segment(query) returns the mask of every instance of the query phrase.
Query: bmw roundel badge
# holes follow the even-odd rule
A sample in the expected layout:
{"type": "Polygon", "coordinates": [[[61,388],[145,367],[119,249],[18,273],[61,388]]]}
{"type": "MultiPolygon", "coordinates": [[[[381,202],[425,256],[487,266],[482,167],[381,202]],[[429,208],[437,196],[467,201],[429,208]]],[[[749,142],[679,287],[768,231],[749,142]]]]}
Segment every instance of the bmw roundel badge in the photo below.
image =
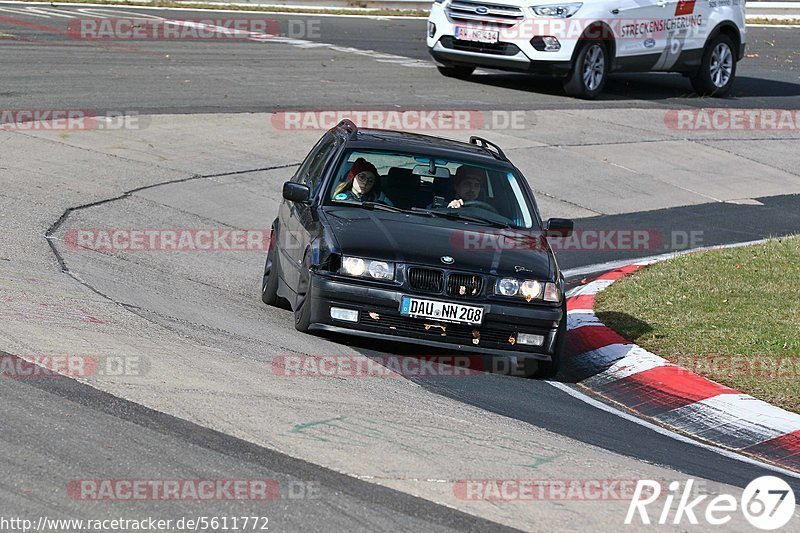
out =
{"type": "Polygon", "coordinates": [[[454,258],[450,256],[442,256],[441,259],[442,263],[449,265],[454,263],[454,258]]]}

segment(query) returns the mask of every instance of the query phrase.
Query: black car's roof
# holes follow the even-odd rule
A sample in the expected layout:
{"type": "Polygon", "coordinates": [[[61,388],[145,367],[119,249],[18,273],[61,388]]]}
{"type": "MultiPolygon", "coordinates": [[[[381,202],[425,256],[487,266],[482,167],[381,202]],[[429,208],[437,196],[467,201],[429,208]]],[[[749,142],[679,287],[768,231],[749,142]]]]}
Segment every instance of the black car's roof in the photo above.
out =
{"type": "Polygon", "coordinates": [[[360,128],[348,137],[347,148],[374,150],[396,150],[402,152],[417,152],[450,160],[461,160],[488,165],[514,168],[512,164],[505,159],[498,158],[489,150],[474,144],[421,134],[398,131],[360,128]]]}

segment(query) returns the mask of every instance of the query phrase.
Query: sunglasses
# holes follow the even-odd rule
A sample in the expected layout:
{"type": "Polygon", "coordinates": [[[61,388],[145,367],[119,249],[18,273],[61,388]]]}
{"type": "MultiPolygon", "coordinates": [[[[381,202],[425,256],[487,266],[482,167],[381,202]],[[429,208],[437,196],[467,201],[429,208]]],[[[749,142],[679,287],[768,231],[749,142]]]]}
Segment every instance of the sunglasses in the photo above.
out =
{"type": "Polygon", "coordinates": [[[377,180],[374,176],[370,175],[368,176],[364,173],[360,173],[356,175],[356,177],[359,181],[366,183],[373,183],[377,180]]]}

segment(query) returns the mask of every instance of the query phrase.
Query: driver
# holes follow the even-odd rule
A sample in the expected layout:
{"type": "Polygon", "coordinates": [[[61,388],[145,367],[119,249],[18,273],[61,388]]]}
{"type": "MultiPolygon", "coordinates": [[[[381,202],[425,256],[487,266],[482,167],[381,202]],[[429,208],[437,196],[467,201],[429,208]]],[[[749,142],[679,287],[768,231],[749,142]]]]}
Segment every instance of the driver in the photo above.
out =
{"type": "Polygon", "coordinates": [[[457,169],[453,178],[454,182],[455,198],[448,204],[447,208],[459,208],[463,206],[465,202],[476,201],[481,193],[482,187],[486,179],[486,174],[484,170],[479,168],[466,165],[462,165],[457,169]]]}
{"type": "Polygon", "coordinates": [[[381,195],[380,190],[380,176],[375,166],[363,158],[359,157],[352,165],[347,175],[347,179],[336,188],[334,192],[334,200],[374,201],[378,200],[381,195]]]}

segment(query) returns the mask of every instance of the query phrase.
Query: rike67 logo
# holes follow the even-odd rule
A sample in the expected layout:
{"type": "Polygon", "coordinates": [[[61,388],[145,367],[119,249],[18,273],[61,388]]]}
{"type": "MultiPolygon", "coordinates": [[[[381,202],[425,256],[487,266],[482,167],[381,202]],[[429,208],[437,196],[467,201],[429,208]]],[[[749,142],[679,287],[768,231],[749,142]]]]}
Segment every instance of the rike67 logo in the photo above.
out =
{"type": "Polygon", "coordinates": [[[689,523],[696,526],[701,523],[699,519],[705,519],[705,523],[714,526],[723,526],[732,520],[734,514],[741,512],[751,525],[762,530],[775,530],[784,526],[792,519],[795,511],[795,496],[790,486],[783,480],[774,476],[762,476],[750,482],[742,493],[740,503],[734,496],[727,494],[718,495],[707,501],[709,494],[693,495],[694,480],[689,479],[682,489],[679,481],[669,483],[666,495],[662,495],[661,483],[651,480],[642,480],[638,482],[625,519],[625,524],[631,524],[638,520],[647,525],[654,523],[662,525],[670,523],[675,525],[689,523]],[[647,507],[655,503],[650,510],[657,511],[652,520],[647,507]],[[677,501],[674,510],[672,505],[677,501]],[[663,506],[659,500],[663,499],[663,506]]]}

